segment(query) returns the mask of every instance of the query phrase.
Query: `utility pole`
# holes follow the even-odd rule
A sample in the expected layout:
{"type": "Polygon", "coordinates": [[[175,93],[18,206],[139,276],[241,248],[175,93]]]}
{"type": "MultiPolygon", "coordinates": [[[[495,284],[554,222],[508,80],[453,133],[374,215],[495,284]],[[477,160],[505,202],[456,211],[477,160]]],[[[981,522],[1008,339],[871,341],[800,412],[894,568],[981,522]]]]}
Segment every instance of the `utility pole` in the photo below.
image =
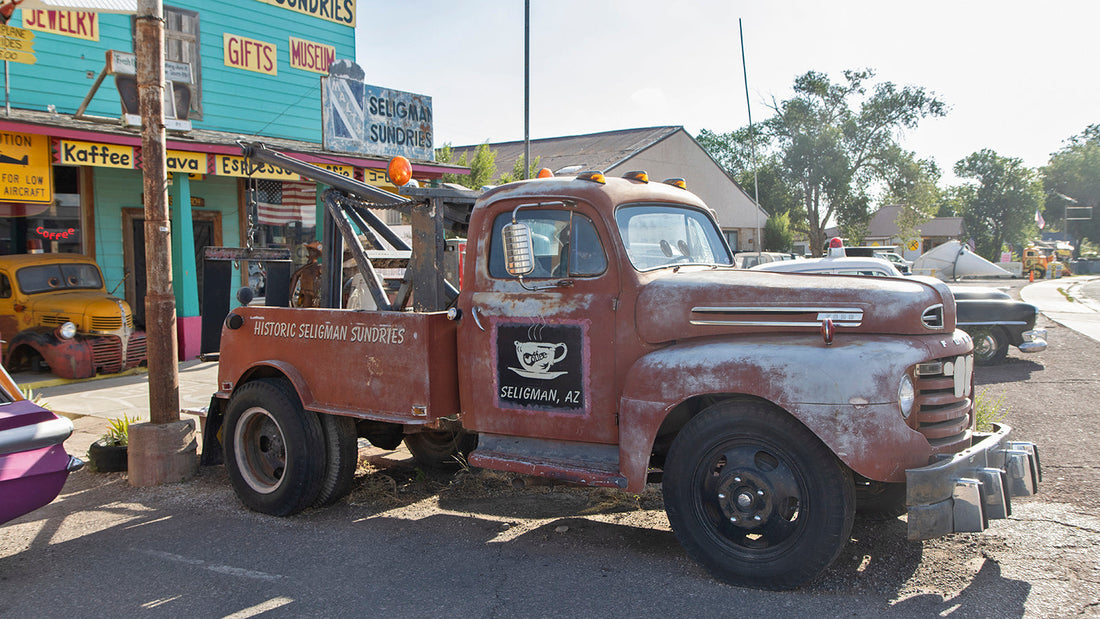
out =
{"type": "Polygon", "coordinates": [[[171,225],[167,200],[168,182],[165,144],[166,134],[163,120],[165,84],[164,57],[165,42],[162,0],[138,0],[136,22],[137,83],[142,124],[142,153],[147,294],[145,298],[150,416],[151,423],[130,425],[128,459],[130,485],[146,486],[183,481],[193,476],[197,468],[197,446],[193,421],[180,421],[179,398],[178,352],[175,299],[173,291],[171,260],[171,225]]]}

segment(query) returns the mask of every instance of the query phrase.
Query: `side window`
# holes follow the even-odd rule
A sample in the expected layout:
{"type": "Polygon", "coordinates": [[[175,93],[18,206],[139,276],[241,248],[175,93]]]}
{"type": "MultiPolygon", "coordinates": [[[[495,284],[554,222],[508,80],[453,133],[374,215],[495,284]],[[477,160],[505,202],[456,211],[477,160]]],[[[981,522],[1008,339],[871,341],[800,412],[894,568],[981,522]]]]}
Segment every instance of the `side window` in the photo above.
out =
{"type": "MultiPolygon", "coordinates": [[[[516,218],[531,227],[535,266],[528,278],[557,278],[595,276],[603,273],[607,267],[607,259],[593,222],[586,216],[566,210],[529,210],[519,210],[516,218]]],[[[490,275],[496,278],[509,278],[504,266],[502,232],[503,226],[511,222],[512,213],[508,212],[498,215],[494,222],[490,253],[490,275]]]]}
{"type": "Polygon", "coordinates": [[[12,290],[9,278],[6,274],[0,274],[0,298],[10,298],[12,295],[12,290]]]}
{"type": "MultiPolygon", "coordinates": [[[[174,83],[172,94],[177,112],[177,118],[201,120],[203,115],[201,70],[199,12],[170,6],[164,6],[165,40],[165,60],[182,63],[190,64],[192,82],[189,86],[177,88],[174,83]]],[[[134,43],[136,49],[136,21],[133,21],[134,43]]]]}

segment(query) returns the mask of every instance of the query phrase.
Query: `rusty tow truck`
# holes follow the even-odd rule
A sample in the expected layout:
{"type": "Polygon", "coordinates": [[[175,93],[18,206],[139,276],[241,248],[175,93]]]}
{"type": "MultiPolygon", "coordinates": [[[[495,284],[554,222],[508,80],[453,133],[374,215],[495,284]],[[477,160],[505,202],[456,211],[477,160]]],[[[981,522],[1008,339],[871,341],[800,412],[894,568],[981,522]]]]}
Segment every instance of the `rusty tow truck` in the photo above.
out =
{"type": "Polygon", "coordinates": [[[237,307],[222,326],[218,389],[207,412],[204,463],[223,459],[238,497],[251,509],[280,516],[336,501],[349,491],[357,458],[357,437],[391,450],[404,440],[418,462],[442,465],[460,453],[473,466],[640,493],[648,481],[661,481],[668,520],[687,553],[723,582],[767,588],[795,588],[823,572],[847,544],[856,510],[907,515],[910,539],[977,530],[1010,513],[1012,497],[1034,494],[1041,474],[1035,445],[1011,440],[1005,424],[984,435],[974,431],[972,340],[956,327],[955,304],[946,285],[929,278],[887,279],[755,272],[736,269],[713,212],[678,180],[651,183],[643,172],[610,179],[597,172],[511,183],[476,195],[448,188],[404,188],[401,197],[324,171],[256,144],[242,144],[246,156],[326,183],[322,308],[237,307]],[[366,284],[369,309],[342,308],[341,249],[350,251],[366,284]],[[467,235],[462,290],[444,280],[442,264],[446,228],[467,235]],[[409,216],[414,234],[409,248],[366,209],[397,209],[409,216]],[[404,259],[404,279],[387,283],[378,269],[404,259]]]}

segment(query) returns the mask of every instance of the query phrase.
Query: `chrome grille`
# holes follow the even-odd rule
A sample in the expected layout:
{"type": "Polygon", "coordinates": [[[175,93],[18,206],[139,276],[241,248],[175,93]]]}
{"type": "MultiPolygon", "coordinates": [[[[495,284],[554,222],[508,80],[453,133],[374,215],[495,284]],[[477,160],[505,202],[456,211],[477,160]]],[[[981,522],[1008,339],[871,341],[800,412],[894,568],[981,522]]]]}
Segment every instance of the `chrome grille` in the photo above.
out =
{"type": "Polygon", "coordinates": [[[147,361],[147,346],[145,332],[133,334],[129,340],[127,352],[126,368],[135,367],[147,361]]]}
{"type": "Polygon", "coordinates": [[[935,361],[921,364],[917,373],[915,383],[917,394],[915,411],[910,419],[911,425],[924,435],[936,453],[955,453],[969,446],[973,427],[972,408],[972,356],[963,356],[942,358],[935,361]]]}
{"type": "Polygon", "coordinates": [[[121,371],[123,364],[121,357],[122,352],[121,341],[118,337],[103,336],[88,338],[91,344],[93,357],[93,363],[99,372],[106,373],[115,373],[121,371]]]}

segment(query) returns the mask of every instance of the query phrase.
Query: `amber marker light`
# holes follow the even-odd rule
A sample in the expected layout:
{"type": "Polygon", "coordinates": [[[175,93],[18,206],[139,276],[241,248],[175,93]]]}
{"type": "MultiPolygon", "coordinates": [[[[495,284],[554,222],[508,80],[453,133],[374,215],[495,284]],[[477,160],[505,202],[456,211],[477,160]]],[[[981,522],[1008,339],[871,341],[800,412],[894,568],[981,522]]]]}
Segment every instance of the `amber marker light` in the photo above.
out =
{"type": "Polygon", "coordinates": [[[666,184],[686,190],[687,188],[685,179],[681,178],[670,178],[663,181],[666,184]]]}
{"type": "Polygon", "coordinates": [[[541,179],[548,178],[553,178],[554,176],[553,172],[548,168],[543,168],[538,171],[537,178],[541,179]]]}
{"type": "Polygon", "coordinates": [[[648,183],[649,179],[648,174],[644,171],[631,171],[625,173],[622,177],[631,180],[636,180],[644,183],[648,183]]]}
{"type": "Polygon", "coordinates": [[[412,171],[411,164],[408,159],[402,156],[395,156],[390,161],[388,165],[387,172],[391,180],[397,186],[404,186],[412,179],[412,171]]]}
{"type": "Polygon", "coordinates": [[[586,171],[578,174],[577,179],[604,184],[606,184],[606,180],[604,174],[599,171],[586,171]]]}

